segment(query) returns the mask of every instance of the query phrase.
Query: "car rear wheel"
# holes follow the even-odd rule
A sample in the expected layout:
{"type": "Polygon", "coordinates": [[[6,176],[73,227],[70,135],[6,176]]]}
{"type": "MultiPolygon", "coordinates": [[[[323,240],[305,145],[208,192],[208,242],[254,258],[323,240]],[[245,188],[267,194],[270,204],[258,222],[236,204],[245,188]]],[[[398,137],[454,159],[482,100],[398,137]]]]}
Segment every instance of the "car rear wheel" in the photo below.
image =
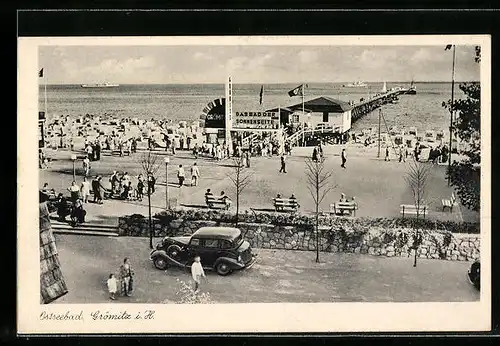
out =
{"type": "Polygon", "coordinates": [[[227,263],[221,262],[216,266],[216,270],[219,275],[223,276],[228,275],[231,271],[231,269],[227,263]]]}
{"type": "Polygon", "coordinates": [[[156,268],[160,270],[166,270],[168,266],[168,264],[167,259],[162,256],[156,256],[153,261],[153,263],[156,268]]]}
{"type": "Polygon", "coordinates": [[[171,258],[177,260],[178,260],[179,256],[181,250],[179,246],[175,245],[170,245],[166,250],[166,254],[171,258]]]}

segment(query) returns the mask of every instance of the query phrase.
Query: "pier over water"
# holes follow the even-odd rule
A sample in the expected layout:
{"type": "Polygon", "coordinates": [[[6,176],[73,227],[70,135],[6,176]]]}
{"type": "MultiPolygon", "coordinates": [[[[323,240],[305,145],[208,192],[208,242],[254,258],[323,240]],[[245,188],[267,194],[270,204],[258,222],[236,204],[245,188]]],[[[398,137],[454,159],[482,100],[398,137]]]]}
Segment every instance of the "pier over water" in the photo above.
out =
{"type": "Polygon", "coordinates": [[[382,93],[376,95],[360,102],[352,104],[351,122],[354,123],[365,115],[382,106],[397,99],[398,95],[404,94],[409,90],[401,88],[401,89],[392,90],[382,93]]]}

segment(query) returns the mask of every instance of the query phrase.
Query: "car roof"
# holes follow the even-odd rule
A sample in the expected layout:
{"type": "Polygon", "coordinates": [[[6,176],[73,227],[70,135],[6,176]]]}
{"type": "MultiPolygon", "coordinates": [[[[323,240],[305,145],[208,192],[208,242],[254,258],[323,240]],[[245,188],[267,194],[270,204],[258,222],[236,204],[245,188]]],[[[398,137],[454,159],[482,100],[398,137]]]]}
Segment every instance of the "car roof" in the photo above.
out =
{"type": "Polygon", "coordinates": [[[228,227],[200,227],[192,236],[199,238],[210,238],[225,239],[232,240],[239,236],[241,232],[238,228],[228,227]]]}

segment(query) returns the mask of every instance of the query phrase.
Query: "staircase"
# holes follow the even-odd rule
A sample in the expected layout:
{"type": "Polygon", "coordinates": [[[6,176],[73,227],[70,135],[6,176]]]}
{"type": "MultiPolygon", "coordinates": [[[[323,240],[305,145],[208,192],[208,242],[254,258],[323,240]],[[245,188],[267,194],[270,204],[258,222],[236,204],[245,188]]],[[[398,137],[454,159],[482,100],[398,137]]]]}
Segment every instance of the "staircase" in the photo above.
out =
{"type": "Polygon", "coordinates": [[[87,223],[79,224],[74,227],[67,223],[51,220],[51,225],[53,233],[58,234],[88,235],[95,236],[99,236],[118,237],[118,227],[109,225],[87,223]]]}
{"type": "Polygon", "coordinates": [[[242,139],[242,145],[243,147],[247,147],[260,135],[256,133],[252,133],[252,134],[242,139]]]}
{"type": "Polygon", "coordinates": [[[304,138],[309,137],[314,135],[318,135],[325,138],[328,143],[329,141],[329,137],[337,133],[341,132],[341,126],[327,126],[319,128],[308,128],[302,129],[285,138],[285,141],[287,141],[293,146],[298,144],[304,135],[304,138]]]}

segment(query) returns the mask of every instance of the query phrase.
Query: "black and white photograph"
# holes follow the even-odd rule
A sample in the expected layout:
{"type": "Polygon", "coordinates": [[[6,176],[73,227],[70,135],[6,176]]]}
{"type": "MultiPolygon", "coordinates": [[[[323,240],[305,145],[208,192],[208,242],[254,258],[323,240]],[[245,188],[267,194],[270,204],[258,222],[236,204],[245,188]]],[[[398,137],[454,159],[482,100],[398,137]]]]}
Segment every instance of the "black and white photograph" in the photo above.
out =
{"type": "MultiPolygon", "coordinates": [[[[153,319],[158,331],[207,331],[220,321],[232,321],[234,329],[256,328],[268,312],[257,314],[253,309],[278,310],[276,328],[282,328],[286,316],[304,308],[304,316],[336,314],[331,325],[321,317],[324,331],[348,330],[346,319],[358,330],[355,320],[362,316],[380,328],[393,329],[389,321],[418,307],[416,315],[443,320],[448,315],[462,320],[455,327],[449,319],[442,325],[458,331],[469,318],[474,331],[488,326],[490,290],[489,230],[482,221],[490,218],[489,124],[490,50],[487,36],[341,37],[288,37],[130,38],[63,38],[25,39],[32,56],[19,66],[26,106],[19,111],[21,156],[20,178],[31,181],[19,187],[27,198],[19,232],[28,257],[19,252],[19,268],[32,268],[19,277],[18,287],[36,304],[34,318],[40,331],[69,330],[90,322],[90,331],[99,331],[99,320],[129,330],[137,313],[143,324],[153,319]],[[205,314],[202,327],[189,324],[197,307],[205,314]],[[188,315],[176,321],[173,312],[186,309],[188,315]],[[33,285],[23,291],[20,285],[27,285],[28,274],[33,285]],[[38,284],[37,251],[40,255],[39,291],[38,284]],[[339,308],[354,315],[338,315],[339,308]],[[446,316],[448,307],[459,309],[446,316]],[[253,311],[250,323],[245,310],[253,311]],[[358,309],[371,308],[366,315],[358,309]]],[[[408,328],[393,325],[395,330],[412,330],[412,324],[429,322],[407,317],[408,328]]],[[[315,327],[299,318],[289,329],[315,327]]]]}

